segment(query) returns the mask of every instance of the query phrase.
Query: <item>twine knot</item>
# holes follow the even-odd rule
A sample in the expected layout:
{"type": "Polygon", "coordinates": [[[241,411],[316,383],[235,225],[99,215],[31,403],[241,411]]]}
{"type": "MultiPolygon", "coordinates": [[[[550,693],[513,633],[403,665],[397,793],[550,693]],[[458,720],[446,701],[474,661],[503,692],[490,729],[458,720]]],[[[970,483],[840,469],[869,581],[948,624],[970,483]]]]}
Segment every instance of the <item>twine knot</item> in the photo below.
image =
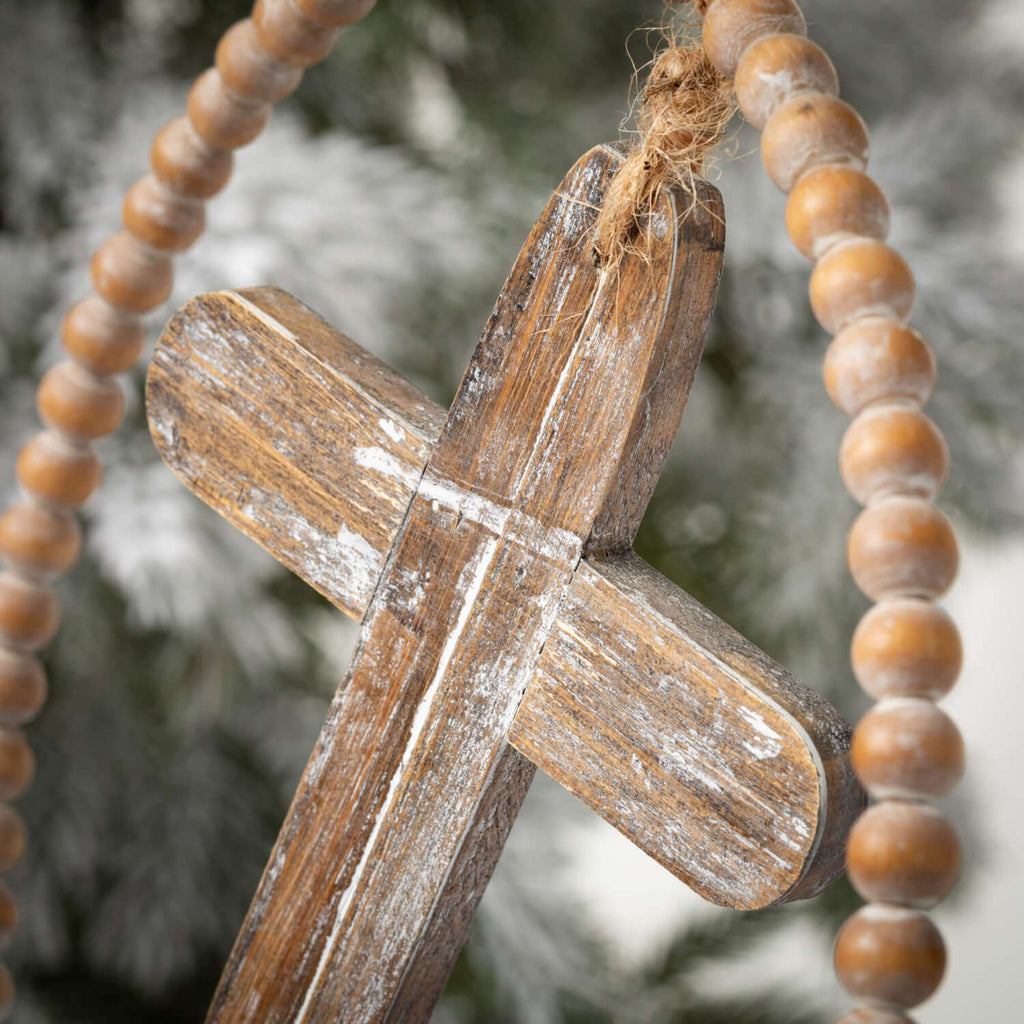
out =
{"type": "Polygon", "coordinates": [[[693,179],[705,172],[709,151],[722,139],[733,112],[732,89],[708,60],[700,44],[687,46],[671,45],[657,55],[641,97],[641,105],[637,120],[640,139],[609,185],[595,225],[595,256],[602,267],[615,268],[627,252],[644,255],[647,226],[665,183],[675,184],[695,197],[693,179]]]}

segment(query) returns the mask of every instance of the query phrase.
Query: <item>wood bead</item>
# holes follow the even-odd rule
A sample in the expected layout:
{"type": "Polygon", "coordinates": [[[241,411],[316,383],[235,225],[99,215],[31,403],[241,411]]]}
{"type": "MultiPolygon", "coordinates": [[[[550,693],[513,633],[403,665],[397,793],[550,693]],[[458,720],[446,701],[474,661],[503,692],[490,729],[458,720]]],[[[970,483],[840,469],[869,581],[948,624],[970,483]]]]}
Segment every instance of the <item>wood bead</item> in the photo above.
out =
{"type": "Polygon", "coordinates": [[[868,901],[926,908],[933,905],[947,895],[958,877],[961,861],[960,845],[954,829],[938,811],[926,805],[897,801],[885,801],[871,807],[862,814],[850,832],[847,850],[847,865],[849,878],[859,894],[868,901]]]}
{"type": "Polygon", "coordinates": [[[917,697],[938,700],[950,691],[959,677],[963,658],[961,639],[955,623],[944,610],[931,602],[913,599],[898,599],[877,604],[864,615],[854,634],[851,646],[851,660],[854,673],[862,688],[877,700],[895,696],[917,697]]]}
{"type": "Polygon", "coordinates": [[[762,160],[769,176],[779,189],[788,193],[802,175],[820,166],[838,164],[862,171],[866,167],[869,153],[869,140],[866,126],[853,108],[837,98],[823,93],[805,93],[783,104],[769,118],[764,128],[761,141],[762,160]]]}
{"type": "Polygon", "coordinates": [[[203,201],[181,195],[164,184],[152,173],[137,180],[126,193],[122,213],[124,226],[135,238],[156,249],[172,252],[180,252],[192,245],[201,235],[205,226],[205,214],[203,201]]]}
{"type": "Polygon", "coordinates": [[[9,969],[4,964],[0,963],[0,1021],[9,1019],[15,1000],[15,985],[9,969]]]}
{"type": "Polygon", "coordinates": [[[188,117],[197,134],[213,148],[234,150],[250,143],[265,129],[272,109],[269,103],[245,99],[229,89],[216,68],[210,68],[196,79],[188,95],[187,104],[188,117]]]}
{"type": "Polygon", "coordinates": [[[0,804],[0,873],[7,873],[22,859],[27,843],[27,830],[19,814],[7,804],[0,804]]]}
{"type": "Polygon", "coordinates": [[[0,951],[6,950],[10,945],[19,922],[19,915],[17,905],[9,888],[5,883],[0,882],[0,951]]]}
{"type": "Polygon", "coordinates": [[[858,415],[847,430],[840,446],[839,463],[842,479],[852,497],[864,506],[880,498],[896,495],[911,496],[931,500],[938,494],[946,478],[949,460],[948,449],[941,433],[931,420],[916,408],[905,404],[875,404],[858,415]]]}
{"type": "Polygon", "coordinates": [[[37,658],[0,648],[0,724],[9,726],[23,724],[33,718],[45,703],[47,692],[47,683],[44,669],[37,658]]]}
{"type": "Polygon", "coordinates": [[[705,14],[702,31],[704,49],[712,63],[725,78],[732,78],[745,51],[750,45],[764,36],[782,33],[806,36],[806,24],[802,13],[794,0],[717,0],[705,14]]]}
{"type": "Polygon", "coordinates": [[[282,62],[271,56],[262,45],[252,18],[246,18],[232,26],[221,39],[216,50],[215,65],[226,85],[238,95],[273,103],[291,94],[300,84],[303,74],[303,70],[282,62]]]}
{"type": "Polygon", "coordinates": [[[61,337],[64,348],[76,361],[97,376],[111,375],[130,369],[140,357],[146,338],[145,326],[138,314],[116,308],[97,295],[90,295],[72,306],[65,316],[61,330],[61,337]]]}
{"type": "Polygon", "coordinates": [[[763,129],[770,116],[785,102],[804,92],[816,92],[836,96],[839,90],[838,75],[829,57],[818,45],[801,35],[786,33],[766,36],[753,43],[744,53],[736,71],[734,86],[737,102],[746,120],[757,129],[763,129]]]}
{"type": "Polygon", "coordinates": [[[786,205],[786,227],[792,242],[803,255],[811,259],[818,259],[831,246],[844,239],[859,236],[883,241],[887,238],[890,226],[890,208],[884,193],[873,180],[861,171],[850,167],[826,165],[814,169],[802,176],[793,187],[786,205]]]}
{"type": "Polygon", "coordinates": [[[941,936],[927,915],[915,910],[873,904],[863,908],[846,921],[838,935],[834,955],[835,969],[841,983],[854,996],[895,1007],[910,1008],[924,1002],[939,987],[945,970],[946,954],[941,936]]]}
{"type": "Polygon", "coordinates": [[[31,747],[20,731],[9,729],[0,729],[0,799],[5,801],[14,799],[23,793],[30,784],[35,773],[35,757],[31,747]]]}
{"type": "Polygon", "coordinates": [[[35,582],[10,572],[1,572],[0,577],[0,636],[8,645],[17,649],[30,650],[45,644],[55,635],[59,621],[59,607],[56,598],[50,590],[35,582]]]}
{"type": "Polygon", "coordinates": [[[26,491],[40,499],[61,508],[73,509],[84,503],[98,485],[101,475],[100,462],[91,448],[72,444],[51,430],[38,434],[22,448],[17,461],[17,476],[20,484],[26,491]]]}
{"type": "Polygon", "coordinates": [[[880,316],[903,320],[908,317],[913,307],[915,296],[914,278],[905,260],[894,250],[884,243],[873,239],[852,239],[833,246],[818,260],[811,275],[809,290],[811,305],[816,317],[825,329],[832,333],[837,332],[848,323],[861,317],[880,316]]]}
{"type": "Polygon", "coordinates": [[[848,564],[856,583],[865,594],[875,600],[900,596],[914,596],[934,599],[946,591],[955,577],[959,562],[958,548],[952,527],[943,513],[920,499],[893,498],[866,509],[855,520],[848,539],[848,564]]]}
{"type": "Polygon", "coordinates": [[[913,1020],[904,1014],[891,1010],[868,1007],[861,1007],[842,1017],[836,1024],[913,1024],[913,1020]]]}
{"type": "Polygon", "coordinates": [[[81,545],[81,531],[74,516],[50,507],[28,502],[20,502],[9,507],[0,518],[0,553],[9,564],[28,574],[62,573],[76,561],[81,545]]]}
{"type": "Polygon", "coordinates": [[[187,117],[181,116],[167,123],[155,137],[150,154],[151,165],[157,178],[174,191],[184,196],[200,199],[210,198],[224,188],[231,176],[234,157],[229,150],[212,148],[195,132],[187,117]]]}
{"type": "Polygon", "coordinates": [[[834,338],[827,352],[824,364],[824,380],[827,391],[833,402],[851,417],[873,402],[887,400],[904,400],[924,404],[931,394],[936,374],[935,359],[929,347],[916,330],[887,318],[864,318],[849,324],[834,338]]]}
{"type": "Polygon", "coordinates": [[[306,16],[291,0],[258,0],[251,13],[260,41],[268,53],[277,59],[300,68],[308,67],[321,61],[329,54],[337,37],[337,30],[306,16]]]}
{"type": "Polygon", "coordinates": [[[99,379],[71,360],[67,360],[50,369],[44,376],[37,391],[37,407],[43,422],[73,438],[90,441],[111,433],[120,425],[124,412],[124,396],[117,380],[110,377],[99,379]]]}
{"type": "Polygon", "coordinates": [[[962,737],[951,719],[931,702],[921,698],[888,698],[875,706],[863,717],[854,732],[850,755],[854,770],[869,793],[878,798],[938,798],[946,794],[961,778],[964,770],[964,747],[962,737]]]}
{"type": "Polygon", "coordinates": [[[376,0],[294,0],[295,6],[309,18],[327,26],[342,27],[352,24],[362,19],[375,6],[376,0]]]}
{"type": "Polygon", "coordinates": [[[115,306],[139,313],[147,312],[164,302],[170,296],[173,280],[173,270],[170,258],[145,246],[125,230],[108,239],[96,250],[91,263],[92,282],[99,295],[115,306]]]}

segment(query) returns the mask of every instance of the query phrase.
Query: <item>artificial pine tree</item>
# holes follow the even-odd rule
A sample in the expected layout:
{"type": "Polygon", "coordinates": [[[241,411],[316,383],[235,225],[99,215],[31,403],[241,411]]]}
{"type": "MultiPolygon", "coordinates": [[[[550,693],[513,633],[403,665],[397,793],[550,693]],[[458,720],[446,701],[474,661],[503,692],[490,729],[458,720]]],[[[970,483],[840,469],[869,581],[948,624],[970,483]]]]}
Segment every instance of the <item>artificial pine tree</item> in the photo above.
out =
{"type": "MultiPolygon", "coordinates": [[[[24,917],[10,961],[21,981],[20,1021],[39,1022],[193,1021],[201,1016],[347,656],[352,633],[335,613],[187,495],[155,457],[145,429],[139,376],[128,384],[133,411],[108,452],[108,480],[87,509],[87,557],[62,587],[66,622],[48,654],[52,699],[30,733],[40,762],[36,785],[20,805],[32,834],[31,852],[12,879],[24,917]]],[[[268,135],[238,157],[235,183],[211,205],[209,235],[181,264],[174,304],[213,288],[272,283],[288,289],[447,404],[502,274],[549,188],[581,150],[618,132],[632,59],[642,65],[656,36],[632,30],[661,11],[633,0],[493,4],[485,0],[383,1],[278,113],[268,135]]],[[[676,446],[637,545],[646,558],[855,715],[844,647],[862,606],[842,566],[844,525],[854,514],[833,466],[842,423],[817,380],[825,339],[806,306],[806,266],[780,232],[782,202],[755,161],[724,154],[719,177],[728,213],[727,270],[706,357],[676,446]]],[[[808,0],[810,30],[836,60],[846,94],[872,127],[874,173],[894,198],[893,244],[907,255],[919,278],[918,324],[938,352],[943,381],[931,407],[950,442],[956,474],[944,502],[981,530],[1012,526],[1016,492],[1005,464],[1024,430],[1015,330],[1024,306],[1014,266],[999,245],[992,186],[1020,133],[1024,74],[974,23],[989,5],[937,0],[926,6],[808,0]]],[[[11,482],[13,456],[31,428],[31,387],[55,353],[56,316],[84,288],[86,252],[116,220],[122,188],[143,170],[149,136],[182,105],[187,78],[208,63],[216,36],[249,5],[17,0],[0,9],[0,469],[11,482]]],[[[509,844],[437,1018],[447,1022],[808,1022],[826,1019],[816,992],[779,994],[766,978],[741,978],[732,992],[709,992],[699,973],[710,957],[735,961],[809,920],[820,923],[822,944],[850,898],[844,888],[785,911],[715,915],[685,929],[658,961],[628,970],[592,936],[584,913],[558,883],[567,865],[559,825],[587,813],[540,779],[509,844]]],[[[757,139],[739,132],[731,154],[747,153],[757,139]]]]}

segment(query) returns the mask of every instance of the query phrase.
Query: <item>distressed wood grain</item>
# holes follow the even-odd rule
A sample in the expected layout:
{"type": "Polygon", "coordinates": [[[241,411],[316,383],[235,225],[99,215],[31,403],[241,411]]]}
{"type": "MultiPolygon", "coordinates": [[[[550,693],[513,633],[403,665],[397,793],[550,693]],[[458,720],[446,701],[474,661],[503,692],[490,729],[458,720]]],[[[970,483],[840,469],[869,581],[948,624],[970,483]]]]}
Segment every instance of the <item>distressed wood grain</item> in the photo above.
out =
{"type": "Polygon", "coordinates": [[[631,259],[615,274],[601,273],[590,258],[590,230],[618,154],[599,146],[574,167],[543,213],[510,274],[447,418],[417,391],[287,296],[264,289],[202,297],[171,322],[147,387],[153,431],[162,453],[188,485],[347,612],[365,619],[359,645],[314,751],[211,1008],[210,1022],[425,1021],[438,998],[537,762],[705,896],[730,906],[757,906],[809,894],[842,869],[836,841],[860,806],[860,792],[841,764],[848,733],[830,708],[627,551],[685,406],[717,288],[724,226],[717,192],[705,185],[691,215],[679,218],[674,194],[662,199],[650,261],[631,259]],[[328,562],[356,562],[363,551],[357,582],[336,579],[328,562]]]}
{"type": "Polygon", "coordinates": [[[444,420],[444,412],[404,378],[282,291],[263,288],[198,296],[171,320],[157,347],[147,379],[147,408],[151,433],[161,455],[188,487],[348,614],[362,618],[444,420]]]}
{"type": "Polygon", "coordinates": [[[732,629],[632,553],[608,557],[588,557],[578,568],[508,736],[513,745],[706,899],[745,910],[816,894],[842,870],[845,835],[862,802],[846,757],[850,730],[836,711],[732,629]]]}

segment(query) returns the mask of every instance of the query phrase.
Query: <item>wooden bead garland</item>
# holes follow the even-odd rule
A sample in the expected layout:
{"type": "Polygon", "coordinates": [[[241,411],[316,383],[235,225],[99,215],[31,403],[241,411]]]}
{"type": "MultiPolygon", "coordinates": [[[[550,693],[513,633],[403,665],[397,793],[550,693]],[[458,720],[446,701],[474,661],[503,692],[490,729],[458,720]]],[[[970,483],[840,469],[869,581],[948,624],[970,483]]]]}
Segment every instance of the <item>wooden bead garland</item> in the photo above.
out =
{"type": "Polygon", "coordinates": [[[869,901],[916,907],[927,907],[935,904],[947,894],[956,880],[960,867],[960,846],[954,830],[938,811],[924,804],[889,800],[870,807],[856,823],[849,836],[847,865],[849,878],[860,895],[869,901]]]}
{"type": "Polygon", "coordinates": [[[823,369],[826,389],[833,402],[849,416],[854,416],[873,402],[887,400],[904,400],[923,405],[931,395],[936,375],[935,361],[930,349],[919,333],[906,325],[887,317],[868,317],[854,321],[837,334],[827,350],[823,369]]]}
{"type": "Polygon", "coordinates": [[[947,472],[948,452],[940,431],[919,409],[930,397],[935,378],[934,357],[922,337],[905,323],[914,302],[914,280],[904,260],[886,244],[890,213],[884,194],[866,174],[869,136],[857,113],[839,99],[837,85],[813,43],[804,40],[803,18],[793,4],[770,0],[710,0],[704,5],[704,43],[713,64],[733,82],[741,110],[762,133],[761,152],[769,177],[788,195],[786,225],[796,249],[816,263],[810,282],[811,305],[821,325],[836,335],[824,360],[824,382],[832,402],[854,419],[840,447],[840,474],[853,497],[865,507],[848,535],[848,561],[857,586],[879,603],[864,616],[851,642],[851,665],[864,690],[882,702],[863,718],[854,735],[851,756],[856,773],[877,802],[855,824],[848,846],[849,875],[860,893],[871,902],[847,921],[836,939],[835,967],[843,987],[866,1004],[844,1016],[839,1024],[898,1024],[911,1021],[903,1011],[926,1000],[939,985],[946,965],[942,937],[920,909],[944,897],[959,872],[960,848],[951,826],[924,802],[948,792],[963,770],[963,743],[953,723],[933,705],[955,685],[962,662],[961,640],[949,616],[932,602],[950,586],[959,565],[955,536],[946,517],[928,503],[937,496],[947,472]]]}
{"type": "Polygon", "coordinates": [[[230,178],[233,167],[233,156],[231,151],[213,148],[199,136],[186,117],[178,117],[169,122],[156,135],[150,153],[150,160],[155,176],[175,192],[186,197],[206,199],[212,197],[224,188],[230,178]]]}
{"type": "Polygon", "coordinates": [[[32,719],[44,704],[47,693],[46,676],[42,666],[36,658],[0,647],[0,724],[8,726],[24,724],[32,719]]]}
{"type": "Polygon", "coordinates": [[[97,295],[90,295],[72,306],[65,316],[61,330],[61,338],[65,351],[79,364],[97,376],[116,374],[129,369],[134,365],[142,351],[145,341],[145,328],[140,315],[113,306],[97,295]]]}
{"type": "Polygon", "coordinates": [[[843,165],[824,165],[806,173],[794,185],[786,204],[786,225],[791,241],[802,254],[812,260],[821,257],[835,242],[854,237],[872,238],[883,242],[888,235],[890,224],[890,209],[884,194],[874,181],[861,171],[843,165]]]}
{"type": "Polygon", "coordinates": [[[946,592],[955,577],[960,562],[953,528],[943,513],[923,500],[914,498],[892,498],[864,510],[855,521],[848,538],[848,564],[855,581],[866,595],[874,600],[900,596],[912,596],[934,599],[946,592]]]}
{"type": "Polygon", "coordinates": [[[855,731],[851,751],[851,761],[858,776],[870,794],[880,798],[937,798],[945,795],[960,779],[964,765],[964,750],[962,738],[952,721],[930,701],[912,696],[884,699],[863,717],[855,731]]]}
{"type": "Polygon", "coordinates": [[[851,646],[851,662],[856,677],[864,691],[877,700],[887,697],[921,697],[936,701],[946,695],[957,681],[962,666],[963,654],[958,630],[949,615],[935,604],[924,600],[904,598],[880,602],[867,612],[855,631],[851,646]]]}
{"type": "Polygon", "coordinates": [[[825,93],[809,93],[792,98],[775,111],[766,123],[761,140],[761,155],[768,175],[781,191],[788,193],[804,173],[823,165],[837,164],[863,171],[868,161],[869,143],[866,127],[856,112],[841,100],[825,93]]]}
{"type": "Polygon", "coordinates": [[[852,994],[881,1005],[907,1009],[919,1005],[935,992],[943,977],[946,961],[945,947],[939,933],[928,917],[920,911],[881,904],[869,904],[849,918],[838,934],[834,956],[836,971],[845,988],[852,994]]]}
{"type": "Polygon", "coordinates": [[[842,440],[839,456],[840,474],[851,496],[863,506],[890,496],[918,497],[929,501],[935,498],[943,485],[948,469],[948,450],[943,437],[931,420],[915,407],[900,402],[871,405],[854,419],[842,440]]]}
{"type": "MultiPolygon", "coordinates": [[[[129,189],[123,205],[124,230],[107,239],[94,253],[91,268],[94,293],[80,300],[66,314],[60,334],[69,359],[49,372],[39,387],[38,408],[47,428],[24,445],[17,459],[17,479],[28,500],[13,506],[0,520],[0,553],[8,569],[0,574],[0,800],[12,799],[29,784],[34,768],[33,754],[23,736],[9,728],[29,721],[40,709],[46,697],[46,677],[41,665],[29,652],[51,639],[59,619],[57,601],[42,580],[71,567],[80,549],[79,528],[69,513],[83,505],[99,483],[101,467],[90,443],[116,429],[124,412],[123,395],[112,375],[131,369],[143,349],[145,332],[141,316],[168,298],[174,277],[170,255],[185,250],[201,235],[205,223],[204,202],[225,187],[233,170],[233,150],[250,142],[266,127],[272,103],[291,93],[300,82],[303,69],[327,56],[341,26],[360,20],[375,0],[260,0],[251,15],[228,30],[217,49],[214,66],[199,76],[189,93],[187,115],[170,120],[156,135],[150,153],[152,170],[129,189]]],[[[0,873],[9,871],[23,856],[27,836],[20,816],[5,803],[0,803],[0,873]]],[[[17,923],[16,907],[0,881],[0,947],[8,941],[17,923]]],[[[0,1019],[6,1019],[14,1002],[14,986],[8,969],[0,962],[0,1019]]]]}
{"type": "Polygon", "coordinates": [[[81,545],[81,532],[76,520],[72,515],[34,503],[23,502],[10,506],[0,519],[0,554],[7,563],[25,574],[58,574],[65,571],[76,561],[81,545]]]}
{"type": "Polygon", "coordinates": [[[747,48],[737,68],[734,85],[737,102],[746,120],[761,130],[773,113],[785,102],[804,92],[815,92],[837,96],[839,89],[838,77],[832,62],[822,49],[804,36],[795,34],[778,34],[763,37],[747,48]]]}
{"type": "Polygon", "coordinates": [[[184,251],[198,239],[205,227],[204,202],[177,193],[151,173],[136,181],[126,194],[123,206],[123,221],[126,228],[136,239],[156,249],[171,252],[184,251]]]}

